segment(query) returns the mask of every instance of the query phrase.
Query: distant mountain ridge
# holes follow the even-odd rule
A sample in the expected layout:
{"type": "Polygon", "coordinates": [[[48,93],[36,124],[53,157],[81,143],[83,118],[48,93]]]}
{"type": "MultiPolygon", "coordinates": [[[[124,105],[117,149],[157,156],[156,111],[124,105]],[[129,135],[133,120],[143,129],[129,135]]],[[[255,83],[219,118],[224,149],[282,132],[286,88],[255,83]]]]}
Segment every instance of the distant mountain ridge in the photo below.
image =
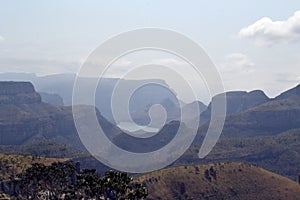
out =
{"type": "Polygon", "coordinates": [[[283,93],[285,96],[281,95],[267,102],[250,108],[242,112],[227,116],[223,132],[225,136],[238,136],[234,133],[236,133],[240,136],[270,135],[282,132],[291,129],[300,128],[300,93],[295,92],[298,91],[299,87],[295,87],[283,93]]]}
{"type": "Polygon", "coordinates": [[[299,98],[300,94],[300,84],[282,93],[276,97],[275,96],[275,100],[280,100],[292,97],[294,96],[294,97],[298,96],[299,98]]]}
{"type": "Polygon", "coordinates": [[[263,91],[259,90],[255,90],[250,92],[242,91],[231,91],[216,95],[216,96],[212,97],[212,101],[208,106],[206,110],[201,114],[201,119],[200,124],[202,125],[209,121],[211,117],[212,102],[220,100],[226,99],[226,115],[234,114],[237,113],[241,112],[250,108],[267,102],[271,100],[263,91]]]}
{"type": "MultiPolygon", "coordinates": [[[[71,107],[55,106],[42,102],[40,95],[36,92],[32,83],[28,82],[13,82],[0,82],[0,145],[22,145],[37,141],[50,139],[59,141],[61,143],[67,144],[73,147],[84,148],[82,145],[77,133],[74,122],[71,107]]],[[[98,113],[99,121],[108,129],[111,134],[115,132],[121,132],[98,113]]],[[[77,109],[85,109],[84,106],[78,106],[77,109]]]]}
{"type": "MultiPolygon", "coordinates": [[[[114,88],[118,83],[126,88],[144,85],[146,83],[154,82],[160,84],[150,84],[140,88],[134,93],[138,93],[137,98],[131,99],[132,103],[129,111],[133,114],[136,113],[144,118],[142,121],[147,121],[147,116],[140,114],[139,110],[144,109],[148,106],[158,102],[161,102],[169,98],[172,99],[175,94],[171,94],[171,92],[166,92],[167,85],[164,80],[159,79],[155,80],[131,80],[115,78],[102,78],[95,92],[95,105],[103,116],[111,122],[115,124],[111,108],[111,99],[114,88]],[[156,86],[160,85],[160,87],[156,86]]],[[[5,81],[25,81],[33,83],[37,91],[40,92],[59,95],[63,100],[64,105],[68,106],[72,105],[72,95],[74,83],[77,78],[81,80],[83,86],[89,89],[91,85],[97,78],[76,77],[76,74],[58,74],[43,76],[37,76],[31,73],[0,73],[0,80],[5,81]]],[[[127,111],[123,108],[120,112],[121,117],[127,111]]],[[[51,101],[44,98],[44,101],[55,105],[51,99],[51,101]]],[[[123,96],[122,92],[126,93],[128,91],[120,91],[120,96],[123,96]]],[[[122,99],[118,99],[115,101],[122,101],[122,99]]]]}
{"type": "Polygon", "coordinates": [[[210,154],[205,159],[200,160],[197,155],[199,149],[208,128],[209,122],[206,123],[199,128],[198,133],[191,148],[177,162],[182,164],[186,163],[211,162],[228,160],[235,161],[250,162],[264,168],[291,178],[296,179],[299,168],[298,161],[300,157],[299,143],[300,117],[300,93],[298,91],[299,85],[289,90],[274,98],[267,102],[250,108],[241,112],[227,115],[220,139],[210,154]]]}
{"type": "MultiPolygon", "coordinates": [[[[84,149],[77,134],[74,124],[71,107],[63,106],[55,106],[42,102],[40,96],[34,89],[32,83],[0,82],[1,89],[0,94],[0,123],[0,145],[28,145],[45,140],[50,140],[62,144],[67,144],[73,148],[77,148],[84,149]]],[[[246,138],[250,145],[255,141],[265,141],[260,137],[270,137],[270,141],[276,140],[282,142],[282,137],[277,140],[277,136],[282,133],[293,129],[300,130],[300,100],[299,85],[285,92],[273,99],[269,99],[262,91],[244,92],[227,92],[229,108],[221,138],[221,140],[225,139],[230,144],[241,145],[231,141],[237,137],[241,143],[246,138]]],[[[109,139],[122,148],[126,150],[138,152],[145,152],[151,150],[155,150],[168,143],[174,136],[177,130],[179,121],[171,121],[163,127],[157,135],[159,142],[152,140],[139,142],[141,141],[133,139],[128,140],[127,135],[123,133],[120,129],[110,122],[97,111],[97,116],[101,125],[107,130],[109,139]]],[[[240,161],[255,162],[255,160],[261,156],[272,156],[272,152],[267,151],[261,151],[267,143],[262,143],[256,147],[259,151],[251,151],[253,155],[247,155],[247,158],[238,154],[234,157],[228,157],[240,161]]],[[[198,149],[202,142],[203,137],[206,132],[208,121],[200,126],[197,136],[193,144],[197,147],[192,150],[198,149]]],[[[293,145],[293,149],[288,149],[296,158],[300,152],[291,140],[286,145],[293,145]]],[[[194,163],[194,157],[184,157],[184,164],[194,163]]],[[[291,167],[294,171],[282,170],[283,174],[289,176],[295,173],[295,168],[291,167]]],[[[280,165],[286,164],[290,166],[298,162],[288,159],[282,159],[287,161],[280,165]]],[[[272,166],[266,164],[268,170],[277,171],[275,160],[272,166]]],[[[224,146],[224,152],[228,155],[227,151],[232,149],[221,143],[221,150],[224,146]]],[[[173,105],[167,99],[165,104],[172,110],[173,105]]],[[[238,153],[245,152],[237,148],[233,148],[233,153],[238,153]]],[[[220,158],[215,155],[210,161],[220,158]]],[[[192,153],[197,157],[197,150],[192,153]]],[[[193,102],[192,104],[197,103],[202,106],[201,102],[193,102]]],[[[188,132],[189,128],[185,126],[185,131],[188,132]]],[[[274,156],[273,158],[281,159],[283,158],[274,156]]],[[[264,166],[260,162],[258,166],[264,166]]],[[[282,152],[276,150],[275,153],[282,152]]],[[[222,152],[217,152],[222,156],[222,152]]],[[[289,156],[286,154],[282,153],[282,155],[289,156]]],[[[35,152],[33,149],[29,152],[35,152]]],[[[91,161],[87,158],[87,162],[91,161]]],[[[285,135],[292,137],[288,134],[285,135]]]]}
{"type": "Polygon", "coordinates": [[[36,93],[32,84],[28,82],[1,82],[0,80],[0,105],[9,104],[29,104],[40,103],[41,101],[41,96],[37,93],[36,93]]]}
{"type": "MultiPolygon", "coordinates": [[[[266,102],[270,101],[270,100],[264,92],[260,90],[255,90],[250,92],[242,91],[233,91],[227,92],[225,93],[227,104],[227,114],[231,114],[240,112],[248,109],[249,108],[259,105],[266,102]]],[[[220,94],[213,97],[212,101],[216,98],[221,98],[219,97],[225,94],[220,94]]],[[[212,105],[210,104],[209,108],[212,105]]]]}

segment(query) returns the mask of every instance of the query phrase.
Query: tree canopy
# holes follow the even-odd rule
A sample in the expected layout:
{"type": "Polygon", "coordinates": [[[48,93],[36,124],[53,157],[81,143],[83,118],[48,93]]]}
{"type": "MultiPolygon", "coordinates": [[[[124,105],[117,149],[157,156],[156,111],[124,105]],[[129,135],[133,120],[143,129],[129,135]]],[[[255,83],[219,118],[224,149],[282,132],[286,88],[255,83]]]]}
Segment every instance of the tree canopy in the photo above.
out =
{"type": "Polygon", "coordinates": [[[61,162],[54,163],[50,166],[46,166],[42,164],[34,164],[23,173],[20,174],[12,180],[17,188],[15,196],[19,199],[63,199],[90,199],[121,200],[133,200],[146,198],[148,194],[147,188],[140,183],[134,181],[132,177],[126,173],[112,170],[105,173],[102,177],[93,168],[92,170],[86,169],[80,169],[79,163],[75,163],[71,161],[61,163],[61,162]]]}

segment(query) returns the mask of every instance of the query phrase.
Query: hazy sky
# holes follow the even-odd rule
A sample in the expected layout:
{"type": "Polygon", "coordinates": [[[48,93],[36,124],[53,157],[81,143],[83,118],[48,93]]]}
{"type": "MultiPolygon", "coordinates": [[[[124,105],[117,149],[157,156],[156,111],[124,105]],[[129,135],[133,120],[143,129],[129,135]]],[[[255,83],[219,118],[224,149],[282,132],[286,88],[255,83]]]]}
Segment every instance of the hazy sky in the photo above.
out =
{"type": "Polygon", "coordinates": [[[282,91],[295,85],[300,82],[300,1],[278,1],[274,0],[262,1],[253,0],[249,1],[232,0],[222,1],[215,0],[211,1],[140,0],[132,1],[78,1],[74,0],[64,1],[59,0],[37,1],[26,1],[2,0],[0,4],[0,72],[33,72],[41,75],[61,73],[76,73],[80,65],[95,48],[105,40],[118,33],[138,28],[151,27],[168,28],[187,35],[203,47],[220,70],[221,75],[227,90],[242,90],[263,89],[270,96],[276,95],[282,91]]]}

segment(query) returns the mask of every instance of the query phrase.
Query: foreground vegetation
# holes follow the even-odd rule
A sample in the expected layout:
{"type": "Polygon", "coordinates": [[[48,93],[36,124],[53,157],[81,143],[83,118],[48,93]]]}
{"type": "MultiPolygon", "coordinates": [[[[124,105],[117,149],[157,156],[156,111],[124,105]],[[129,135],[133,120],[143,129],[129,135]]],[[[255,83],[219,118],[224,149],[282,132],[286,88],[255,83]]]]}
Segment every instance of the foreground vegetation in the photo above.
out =
{"type": "Polygon", "coordinates": [[[81,169],[79,162],[76,163],[70,160],[62,162],[55,162],[49,165],[49,161],[55,161],[56,159],[43,158],[28,156],[15,156],[2,154],[0,158],[1,170],[0,188],[1,194],[1,199],[5,199],[8,194],[11,199],[47,199],[51,200],[62,199],[94,199],[117,200],[126,199],[130,200],[141,199],[145,199],[148,193],[146,188],[141,184],[133,180],[131,176],[126,173],[115,171],[108,171],[102,176],[95,171],[97,170],[81,169]],[[31,163],[34,160],[40,162],[31,163]],[[22,166],[18,167],[21,162],[22,166]]]}
{"type": "Polygon", "coordinates": [[[47,166],[48,166],[55,162],[64,162],[70,160],[67,158],[48,158],[35,155],[28,155],[30,154],[22,155],[13,155],[6,153],[0,153],[0,181],[2,181],[10,178],[11,177],[15,177],[16,175],[24,172],[29,168],[35,163],[42,163],[47,166]]]}

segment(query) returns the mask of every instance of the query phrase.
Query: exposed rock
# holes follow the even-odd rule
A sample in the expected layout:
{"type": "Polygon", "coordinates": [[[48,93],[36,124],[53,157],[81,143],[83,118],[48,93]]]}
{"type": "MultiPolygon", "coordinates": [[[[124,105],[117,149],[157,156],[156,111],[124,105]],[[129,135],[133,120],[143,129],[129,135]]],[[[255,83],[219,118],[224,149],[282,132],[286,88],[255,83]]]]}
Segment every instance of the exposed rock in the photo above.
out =
{"type": "MultiPolygon", "coordinates": [[[[264,92],[260,90],[255,90],[250,92],[242,91],[237,91],[227,92],[223,94],[216,95],[213,99],[221,98],[221,96],[226,95],[227,107],[227,114],[231,114],[240,112],[255,106],[269,101],[270,99],[266,96],[264,92]]],[[[209,110],[210,108],[211,104],[210,106],[209,104],[209,110]]]]}
{"type": "Polygon", "coordinates": [[[71,108],[61,108],[52,106],[41,102],[41,97],[35,90],[31,82],[0,82],[0,131],[0,144],[5,145],[16,145],[28,142],[35,136],[41,135],[45,138],[54,137],[60,134],[65,134],[76,133],[72,117],[71,108]]]}
{"type": "Polygon", "coordinates": [[[34,87],[30,82],[21,82],[5,81],[1,81],[0,84],[0,95],[11,95],[22,94],[26,94],[35,92],[34,87]]]}
{"type": "Polygon", "coordinates": [[[41,102],[41,98],[39,94],[35,91],[33,85],[29,82],[0,82],[0,105],[7,104],[28,104],[39,103],[41,102]]]}
{"type": "MultiPolygon", "coordinates": [[[[217,100],[225,97],[226,99],[226,115],[238,113],[246,110],[250,108],[267,102],[271,100],[266,95],[263,91],[259,90],[255,90],[250,92],[242,91],[236,91],[228,92],[220,94],[217,95],[212,98],[212,101],[217,101],[217,100]]],[[[206,111],[204,111],[201,115],[201,124],[203,124],[208,121],[210,120],[211,114],[211,103],[210,103],[206,111]]]]}
{"type": "MultiPolygon", "coordinates": [[[[37,141],[50,139],[77,148],[84,149],[84,148],[78,135],[75,126],[72,113],[72,107],[56,106],[41,102],[41,97],[35,90],[33,86],[30,82],[0,82],[0,108],[0,145],[16,145],[29,144],[37,141]],[[1,101],[1,96],[5,100],[1,101]]],[[[97,114],[99,121],[106,131],[112,134],[119,134],[120,130],[116,128],[100,115],[100,114],[97,110],[97,114]]],[[[78,106],[78,109],[82,110],[83,115],[87,106],[78,106]]]]}
{"type": "MultiPolygon", "coordinates": [[[[300,97],[295,96],[291,96],[290,98],[279,100],[271,100],[267,102],[253,107],[246,110],[242,112],[227,115],[224,126],[222,132],[222,136],[225,137],[239,138],[240,137],[251,137],[260,136],[275,135],[288,130],[292,129],[296,129],[300,128],[300,97]]],[[[199,130],[202,136],[206,133],[209,123],[205,123],[199,130]]]]}

